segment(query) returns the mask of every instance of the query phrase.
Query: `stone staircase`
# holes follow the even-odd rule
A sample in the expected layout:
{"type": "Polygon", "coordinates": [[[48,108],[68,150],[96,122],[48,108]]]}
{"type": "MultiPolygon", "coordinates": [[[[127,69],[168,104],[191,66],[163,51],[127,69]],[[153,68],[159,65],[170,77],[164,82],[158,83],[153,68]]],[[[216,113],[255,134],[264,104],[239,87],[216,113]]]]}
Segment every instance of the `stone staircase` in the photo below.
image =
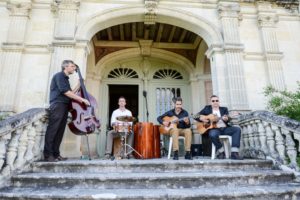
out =
{"type": "Polygon", "coordinates": [[[32,200],[39,199],[199,199],[224,200],[235,199],[252,200],[265,199],[275,200],[280,199],[293,200],[300,199],[300,183],[297,182],[293,173],[272,169],[272,162],[267,160],[244,160],[240,161],[226,160],[212,160],[200,157],[202,159],[195,159],[191,161],[182,159],[178,161],[168,160],[164,158],[160,159],[144,160],[117,160],[113,161],[101,160],[69,160],[62,162],[53,163],[39,162],[34,162],[31,167],[30,171],[19,174],[13,175],[10,186],[0,189],[0,199],[28,199],[32,200]]]}

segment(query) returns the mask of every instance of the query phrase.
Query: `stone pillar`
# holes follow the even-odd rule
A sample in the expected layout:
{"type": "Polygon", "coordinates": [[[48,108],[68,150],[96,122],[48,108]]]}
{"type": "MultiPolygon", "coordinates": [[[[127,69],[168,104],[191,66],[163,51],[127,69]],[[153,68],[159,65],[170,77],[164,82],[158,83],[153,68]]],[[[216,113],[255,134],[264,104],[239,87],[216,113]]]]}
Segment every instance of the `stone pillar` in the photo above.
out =
{"type": "MultiPolygon", "coordinates": [[[[52,52],[51,65],[49,71],[49,77],[48,96],[49,94],[49,89],[51,80],[53,75],[61,70],[61,64],[63,60],[69,59],[74,61],[78,61],[77,65],[78,64],[84,79],[85,78],[86,66],[86,44],[82,46],[81,43],[77,45],[77,44],[74,38],[76,29],[77,21],[77,14],[80,4],[80,0],[63,0],[59,1],[54,1],[54,4],[52,5],[52,9],[56,18],[54,36],[52,44],[52,52]]],[[[62,143],[61,148],[61,152],[63,156],[72,157],[77,157],[81,156],[82,152],[81,145],[81,138],[71,133],[69,129],[66,129],[62,143]]],[[[77,76],[73,76],[70,78],[71,86],[79,82],[78,81],[77,76]]]]}
{"type": "MultiPolygon", "coordinates": [[[[55,10],[57,15],[57,21],[56,19],[54,38],[57,39],[62,40],[60,39],[69,40],[73,40],[76,28],[77,18],[77,14],[80,4],[80,0],[62,0],[58,3],[53,4],[53,10],[55,10]]],[[[59,1],[54,1],[57,2],[59,1]]]]}
{"type": "Polygon", "coordinates": [[[240,9],[238,1],[235,0],[230,2],[226,1],[219,1],[218,10],[224,37],[224,49],[226,62],[225,73],[225,83],[228,89],[226,92],[228,102],[228,106],[232,109],[237,110],[244,110],[248,109],[248,102],[245,81],[243,65],[243,50],[244,48],[240,41],[238,22],[239,14],[240,9]]]}
{"type": "Polygon", "coordinates": [[[229,101],[227,93],[228,93],[228,89],[226,84],[223,84],[226,82],[225,79],[227,75],[225,70],[226,66],[224,58],[224,53],[223,49],[221,45],[214,45],[214,44],[210,46],[206,52],[207,57],[210,59],[211,67],[211,71],[213,90],[213,94],[218,95],[221,101],[222,105],[223,106],[227,106],[229,105],[229,101]]]}
{"type": "Polygon", "coordinates": [[[19,71],[21,63],[22,57],[22,53],[24,46],[24,40],[26,32],[27,23],[28,21],[31,8],[31,3],[29,2],[19,3],[12,1],[6,5],[10,12],[10,23],[7,36],[6,42],[2,44],[2,54],[0,63],[1,67],[0,80],[0,90],[2,93],[0,100],[0,111],[4,111],[13,112],[14,110],[16,92],[18,79],[19,79],[19,71]]]}
{"type": "Polygon", "coordinates": [[[281,60],[283,56],[282,52],[279,51],[275,24],[278,20],[275,10],[271,7],[271,3],[267,2],[257,2],[258,18],[258,25],[260,29],[261,37],[264,50],[264,54],[266,61],[266,70],[268,77],[268,83],[277,89],[281,90],[285,90],[285,84],[282,67],[281,60]]]}
{"type": "Polygon", "coordinates": [[[53,48],[52,58],[49,76],[50,81],[53,74],[61,70],[61,62],[66,59],[74,59],[75,55],[74,51],[75,43],[74,37],[75,35],[75,31],[77,20],[77,14],[79,6],[80,5],[79,0],[62,0],[58,3],[55,3],[52,7],[54,13],[57,18],[56,20],[54,38],[52,46],[53,48]]]}

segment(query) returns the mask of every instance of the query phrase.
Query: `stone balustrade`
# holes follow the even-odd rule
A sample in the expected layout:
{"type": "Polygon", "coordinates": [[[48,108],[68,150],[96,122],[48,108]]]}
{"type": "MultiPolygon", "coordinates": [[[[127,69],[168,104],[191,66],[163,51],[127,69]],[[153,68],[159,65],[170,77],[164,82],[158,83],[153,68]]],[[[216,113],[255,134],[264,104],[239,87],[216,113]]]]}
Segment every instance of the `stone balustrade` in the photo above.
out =
{"type": "Polygon", "coordinates": [[[250,113],[239,116],[236,122],[241,128],[242,130],[241,146],[243,146],[243,150],[253,150],[257,152],[263,152],[268,157],[272,159],[280,166],[284,165],[296,171],[299,171],[296,160],[297,158],[297,152],[300,152],[300,122],[290,119],[286,117],[279,116],[267,111],[255,111],[250,113]]]}
{"type": "Polygon", "coordinates": [[[8,183],[10,176],[15,172],[22,171],[26,170],[31,163],[36,160],[40,160],[42,158],[42,154],[44,143],[44,137],[47,124],[47,113],[45,109],[41,108],[34,108],[20,114],[15,115],[7,119],[0,122],[0,187],[8,183]]]}

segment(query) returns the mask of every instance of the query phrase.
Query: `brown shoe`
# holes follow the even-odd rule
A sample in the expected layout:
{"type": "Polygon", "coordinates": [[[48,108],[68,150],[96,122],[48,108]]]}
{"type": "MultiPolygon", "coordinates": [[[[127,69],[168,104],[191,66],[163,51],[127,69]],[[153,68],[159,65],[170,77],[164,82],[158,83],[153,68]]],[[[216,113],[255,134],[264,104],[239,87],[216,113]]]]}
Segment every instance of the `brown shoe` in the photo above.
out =
{"type": "Polygon", "coordinates": [[[48,156],[50,157],[46,157],[45,160],[47,162],[58,162],[58,159],[57,159],[52,156],[48,156]]]}
{"type": "Polygon", "coordinates": [[[65,157],[63,157],[59,155],[56,159],[59,161],[64,161],[68,159],[65,157]]]}

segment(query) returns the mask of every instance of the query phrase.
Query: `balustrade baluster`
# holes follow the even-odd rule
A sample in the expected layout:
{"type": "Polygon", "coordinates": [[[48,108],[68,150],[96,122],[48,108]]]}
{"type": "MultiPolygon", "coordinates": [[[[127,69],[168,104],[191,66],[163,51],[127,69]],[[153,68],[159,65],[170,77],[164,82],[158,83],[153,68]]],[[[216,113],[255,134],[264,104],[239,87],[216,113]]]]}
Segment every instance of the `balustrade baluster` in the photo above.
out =
{"type": "Polygon", "coordinates": [[[290,160],[290,164],[289,165],[291,168],[299,170],[297,164],[296,157],[297,159],[297,152],[296,148],[295,143],[292,136],[292,132],[286,129],[281,129],[282,133],[286,136],[285,143],[286,148],[287,152],[287,154],[290,160]]]}
{"type": "Polygon", "coordinates": [[[44,144],[44,137],[46,129],[45,119],[44,118],[34,123],[35,124],[35,128],[36,134],[35,140],[33,148],[33,152],[35,159],[39,159],[38,160],[42,159],[42,155],[44,144]]]}
{"type": "Polygon", "coordinates": [[[261,150],[267,155],[269,155],[269,153],[267,145],[267,141],[266,132],[263,125],[261,120],[258,120],[257,125],[258,123],[258,130],[259,138],[261,146],[261,150]]]}
{"type": "Polygon", "coordinates": [[[34,156],[33,151],[33,149],[35,141],[35,136],[37,135],[36,128],[36,124],[35,122],[29,127],[28,134],[28,141],[27,150],[25,156],[26,161],[28,161],[32,160],[34,156]]]}
{"type": "Polygon", "coordinates": [[[274,158],[277,158],[278,156],[278,154],[275,148],[275,140],[274,135],[275,135],[271,128],[269,123],[267,122],[263,122],[263,125],[266,131],[267,143],[267,147],[268,145],[269,151],[267,152],[271,153],[269,155],[274,158]]]}
{"type": "Polygon", "coordinates": [[[248,149],[249,147],[249,138],[248,131],[246,123],[242,124],[242,135],[244,146],[243,144],[244,148],[244,149],[248,149]]]}
{"type": "Polygon", "coordinates": [[[251,123],[253,122],[249,121],[251,122],[247,123],[248,132],[249,138],[249,144],[250,148],[255,148],[254,140],[254,136],[253,133],[252,124],[251,123]]]}
{"type": "Polygon", "coordinates": [[[287,163],[285,159],[286,157],[285,150],[284,139],[282,135],[281,131],[279,127],[273,124],[271,126],[273,130],[275,133],[276,150],[278,151],[280,159],[281,162],[285,164],[287,163]]]}
{"type": "Polygon", "coordinates": [[[8,146],[6,161],[6,164],[3,170],[2,169],[2,174],[5,176],[9,176],[14,169],[14,163],[17,156],[17,153],[19,141],[20,135],[21,135],[23,131],[23,127],[22,127],[18,129],[13,131],[11,134],[12,136],[12,138],[9,143],[8,146]]]}
{"type": "Polygon", "coordinates": [[[30,129],[31,125],[27,125],[23,130],[19,139],[18,149],[17,154],[17,158],[14,164],[14,166],[16,169],[20,169],[22,167],[26,160],[24,158],[25,153],[27,149],[28,137],[29,136],[27,136],[30,129]]]}

